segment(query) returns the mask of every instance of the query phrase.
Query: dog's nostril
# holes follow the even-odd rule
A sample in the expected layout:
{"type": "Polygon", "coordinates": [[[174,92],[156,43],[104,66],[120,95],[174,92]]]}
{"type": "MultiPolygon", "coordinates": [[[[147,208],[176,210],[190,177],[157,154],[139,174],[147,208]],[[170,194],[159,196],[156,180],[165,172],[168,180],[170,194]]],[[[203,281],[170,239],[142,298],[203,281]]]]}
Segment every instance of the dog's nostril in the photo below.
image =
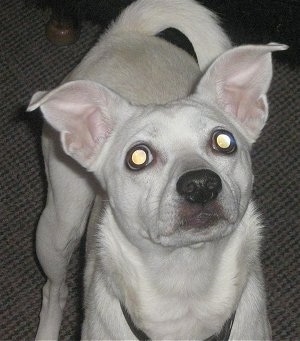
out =
{"type": "Polygon", "coordinates": [[[191,193],[192,193],[196,190],[196,186],[195,183],[191,182],[188,182],[184,184],[183,187],[183,191],[188,194],[191,193]]]}
{"type": "Polygon", "coordinates": [[[176,186],[177,192],[182,196],[188,201],[194,203],[198,203],[205,204],[215,199],[221,191],[222,187],[221,179],[217,174],[212,171],[207,169],[197,170],[188,172],[182,175],[179,179],[176,186]]]}
{"type": "Polygon", "coordinates": [[[212,180],[208,180],[207,185],[206,185],[208,189],[213,190],[218,186],[218,182],[217,179],[210,179],[212,180]]]}

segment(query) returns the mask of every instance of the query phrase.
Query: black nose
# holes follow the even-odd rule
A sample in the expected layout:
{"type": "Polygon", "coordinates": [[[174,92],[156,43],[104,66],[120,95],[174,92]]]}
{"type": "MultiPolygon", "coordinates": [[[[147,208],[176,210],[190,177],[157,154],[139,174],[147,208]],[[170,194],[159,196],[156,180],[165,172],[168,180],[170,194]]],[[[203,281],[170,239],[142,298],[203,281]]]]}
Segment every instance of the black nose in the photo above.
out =
{"type": "Polygon", "coordinates": [[[182,196],[188,201],[192,203],[197,203],[204,204],[215,199],[222,189],[222,185],[220,177],[214,172],[210,170],[206,169],[190,171],[181,176],[178,181],[176,187],[178,193],[182,196]]]}

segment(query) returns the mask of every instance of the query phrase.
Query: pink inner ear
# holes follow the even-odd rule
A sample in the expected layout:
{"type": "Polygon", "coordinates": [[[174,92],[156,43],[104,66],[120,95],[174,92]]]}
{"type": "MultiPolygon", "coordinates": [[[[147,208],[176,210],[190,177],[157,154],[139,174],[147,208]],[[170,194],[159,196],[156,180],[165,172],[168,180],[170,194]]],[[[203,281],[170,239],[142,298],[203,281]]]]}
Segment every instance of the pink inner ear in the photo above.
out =
{"type": "Polygon", "coordinates": [[[260,114],[256,110],[257,103],[257,98],[255,98],[255,93],[251,92],[251,90],[245,90],[242,86],[236,87],[231,86],[231,87],[224,87],[223,97],[221,100],[222,104],[227,112],[236,117],[240,122],[244,122],[250,119],[255,118],[260,114]]]}
{"type": "Polygon", "coordinates": [[[64,149],[67,154],[71,156],[85,167],[90,167],[90,162],[92,162],[93,157],[98,149],[98,145],[101,149],[102,144],[104,144],[110,132],[108,122],[106,121],[98,110],[94,110],[92,113],[84,115],[74,120],[70,131],[63,131],[61,137],[62,144],[64,149]]]}
{"type": "Polygon", "coordinates": [[[94,109],[91,113],[87,113],[76,117],[73,116],[73,121],[68,123],[69,127],[68,131],[64,131],[62,135],[62,142],[65,152],[69,154],[76,159],[80,156],[80,162],[85,163],[95,152],[96,145],[100,145],[105,142],[110,132],[108,121],[104,117],[98,109],[94,109]]]}
{"type": "Polygon", "coordinates": [[[220,86],[218,90],[218,95],[217,95],[220,105],[224,108],[225,112],[232,114],[237,117],[238,117],[239,106],[241,94],[241,90],[235,87],[220,85],[220,86]]]}
{"type": "Polygon", "coordinates": [[[230,114],[235,116],[240,122],[244,122],[249,120],[258,118],[262,114],[262,110],[266,108],[261,101],[262,100],[257,99],[255,93],[250,90],[246,91],[243,87],[226,87],[223,92],[223,96],[220,100],[225,109],[226,112],[230,114]]]}
{"type": "Polygon", "coordinates": [[[228,69],[224,72],[224,75],[227,80],[227,82],[234,86],[240,87],[245,86],[256,83],[256,79],[260,78],[259,73],[264,71],[260,70],[262,62],[263,61],[259,60],[264,58],[259,58],[255,61],[251,63],[248,61],[241,61],[241,56],[238,55],[230,61],[230,65],[228,65],[228,69]]]}
{"type": "Polygon", "coordinates": [[[98,143],[106,139],[109,135],[111,131],[111,127],[108,121],[104,116],[100,114],[98,110],[95,110],[94,112],[88,115],[86,124],[87,124],[88,131],[90,132],[92,139],[94,143],[98,143]]]}
{"type": "Polygon", "coordinates": [[[228,86],[223,88],[222,94],[219,98],[220,103],[223,107],[225,111],[231,115],[237,118],[240,123],[246,128],[254,132],[259,131],[264,124],[267,118],[268,110],[267,100],[265,95],[261,95],[260,97],[254,89],[249,88],[245,90],[243,86],[237,87],[232,86],[228,86]]]}
{"type": "Polygon", "coordinates": [[[226,52],[215,61],[206,72],[201,80],[196,92],[196,96],[200,96],[201,99],[210,100],[218,104],[221,110],[225,111],[231,117],[241,123],[250,140],[253,142],[258,136],[266,121],[268,114],[268,105],[266,95],[269,88],[272,76],[272,65],[271,52],[286,49],[287,46],[271,44],[269,45],[252,45],[236,47],[226,52]]]}

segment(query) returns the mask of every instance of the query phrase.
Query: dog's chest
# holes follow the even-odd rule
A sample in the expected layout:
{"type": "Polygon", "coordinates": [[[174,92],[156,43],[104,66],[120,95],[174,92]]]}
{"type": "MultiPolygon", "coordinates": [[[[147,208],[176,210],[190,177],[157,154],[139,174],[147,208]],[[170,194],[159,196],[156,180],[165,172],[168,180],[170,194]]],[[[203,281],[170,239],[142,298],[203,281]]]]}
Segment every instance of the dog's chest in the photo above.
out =
{"type": "MultiPolygon", "coordinates": [[[[212,310],[218,311],[218,307],[207,304],[204,300],[200,300],[194,295],[188,298],[186,297],[158,295],[152,297],[149,295],[143,299],[141,303],[142,304],[141,314],[138,322],[143,330],[153,339],[200,339],[198,338],[204,339],[210,336],[216,332],[216,323],[218,326],[218,316],[212,310]]],[[[220,310],[219,314],[224,315],[220,310]]]]}
{"type": "Polygon", "coordinates": [[[175,266],[165,266],[159,267],[155,270],[144,267],[138,271],[134,281],[127,281],[126,290],[121,292],[127,308],[137,326],[141,329],[152,339],[204,339],[210,336],[219,330],[222,326],[224,322],[231,314],[232,310],[232,306],[236,300],[236,295],[235,286],[226,277],[217,275],[215,271],[208,271],[207,264],[195,266],[188,266],[187,262],[177,262],[175,266]]]}
{"type": "Polygon", "coordinates": [[[152,339],[205,339],[221,330],[224,323],[231,315],[236,308],[240,297],[245,275],[237,260],[234,245],[228,245],[225,250],[220,245],[199,247],[199,249],[187,248],[181,248],[172,252],[149,249],[142,252],[127,241],[115,224],[110,224],[110,229],[103,230],[101,234],[101,246],[100,258],[102,273],[99,278],[107,279],[106,283],[112,295],[124,305],[136,326],[143,331],[152,339]]]}

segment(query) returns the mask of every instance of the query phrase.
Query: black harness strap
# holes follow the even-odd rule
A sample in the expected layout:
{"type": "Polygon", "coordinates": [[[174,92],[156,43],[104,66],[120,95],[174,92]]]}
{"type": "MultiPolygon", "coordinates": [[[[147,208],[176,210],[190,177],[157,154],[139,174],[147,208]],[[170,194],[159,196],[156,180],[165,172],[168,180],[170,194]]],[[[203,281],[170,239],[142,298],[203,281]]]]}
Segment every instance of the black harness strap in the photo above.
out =
{"type": "Polygon", "coordinates": [[[132,332],[136,337],[138,340],[143,341],[149,341],[151,340],[141,329],[137,328],[135,324],[133,322],[130,315],[127,310],[122,303],[120,303],[122,311],[127,323],[129,326],[132,332]]]}
{"type": "Polygon", "coordinates": [[[235,317],[235,311],[231,316],[224,324],[220,333],[212,335],[212,336],[204,340],[207,341],[228,341],[230,337],[231,332],[235,317]]]}
{"type": "MultiPolygon", "coordinates": [[[[220,333],[212,335],[212,336],[204,340],[205,341],[228,341],[230,337],[231,332],[235,317],[235,311],[230,318],[226,321],[221,330],[220,333]]],[[[129,326],[131,330],[138,340],[143,341],[151,341],[151,340],[141,329],[137,328],[127,310],[121,302],[120,304],[121,308],[126,321],[129,326]]]]}

